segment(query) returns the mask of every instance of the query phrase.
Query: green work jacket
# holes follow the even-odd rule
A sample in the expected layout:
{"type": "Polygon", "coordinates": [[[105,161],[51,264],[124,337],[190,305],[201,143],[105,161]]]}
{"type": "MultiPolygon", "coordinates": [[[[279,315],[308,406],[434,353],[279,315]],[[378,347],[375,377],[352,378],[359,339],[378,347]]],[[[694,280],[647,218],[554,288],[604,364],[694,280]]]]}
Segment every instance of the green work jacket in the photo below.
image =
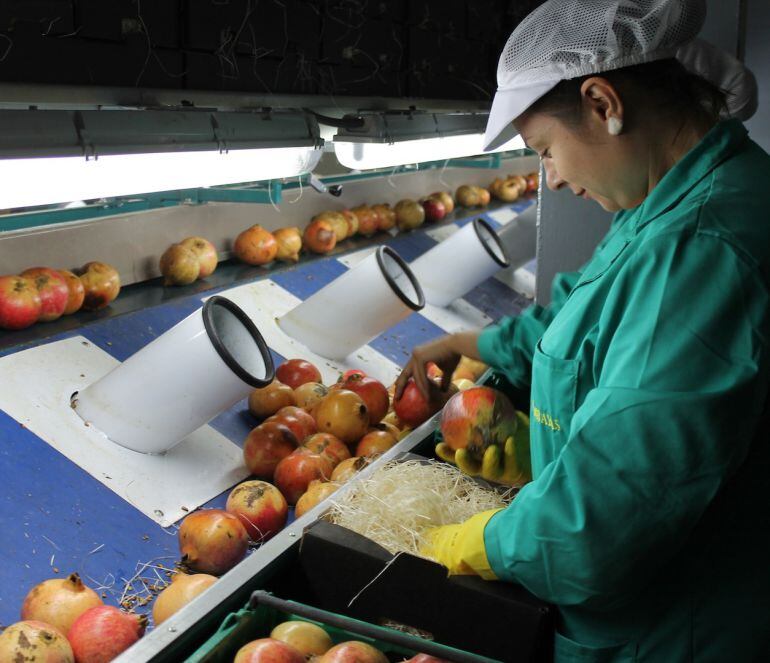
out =
{"type": "Polygon", "coordinates": [[[722,122],[669,171],[639,207],[620,212],[591,259],[579,273],[561,275],[555,282],[553,304],[535,307],[484,331],[478,340],[481,357],[519,386],[531,388],[532,479],[508,508],[493,517],[484,530],[484,546],[491,568],[500,579],[516,582],[558,607],[555,661],[770,662],[770,437],[766,412],[770,374],[770,157],[751,140],[740,121],[722,122]]]}

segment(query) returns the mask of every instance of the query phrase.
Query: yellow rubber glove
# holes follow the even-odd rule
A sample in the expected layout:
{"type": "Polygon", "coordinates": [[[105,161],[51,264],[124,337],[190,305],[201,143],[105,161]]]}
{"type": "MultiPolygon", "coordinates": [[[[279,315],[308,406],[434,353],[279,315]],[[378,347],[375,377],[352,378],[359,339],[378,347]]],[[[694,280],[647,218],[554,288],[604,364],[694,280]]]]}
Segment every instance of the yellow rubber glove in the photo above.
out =
{"type": "Polygon", "coordinates": [[[486,480],[509,485],[521,486],[531,480],[529,441],[529,419],[524,413],[517,411],[518,424],[515,435],[507,439],[504,446],[490,445],[485,451],[483,457],[479,459],[471,454],[465,449],[453,450],[444,442],[438,443],[435,448],[436,455],[443,460],[455,464],[461,471],[470,476],[480,476],[486,480]]]}
{"type": "Polygon", "coordinates": [[[484,529],[489,519],[503,509],[494,509],[477,514],[463,523],[432,528],[427,534],[427,542],[420,550],[421,554],[447,567],[450,575],[477,575],[487,580],[493,580],[497,578],[490,566],[487,557],[484,542],[484,529]]]}

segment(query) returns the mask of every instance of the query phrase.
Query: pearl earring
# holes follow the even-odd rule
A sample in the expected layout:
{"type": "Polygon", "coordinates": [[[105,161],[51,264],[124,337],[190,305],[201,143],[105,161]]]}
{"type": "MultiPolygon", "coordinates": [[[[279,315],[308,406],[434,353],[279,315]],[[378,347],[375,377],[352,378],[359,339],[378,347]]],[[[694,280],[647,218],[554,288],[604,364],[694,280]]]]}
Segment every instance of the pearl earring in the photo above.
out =
{"type": "Polygon", "coordinates": [[[620,135],[623,129],[623,122],[618,118],[614,117],[610,117],[607,122],[607,128],[609,135],[616,136],[620,135]]]}

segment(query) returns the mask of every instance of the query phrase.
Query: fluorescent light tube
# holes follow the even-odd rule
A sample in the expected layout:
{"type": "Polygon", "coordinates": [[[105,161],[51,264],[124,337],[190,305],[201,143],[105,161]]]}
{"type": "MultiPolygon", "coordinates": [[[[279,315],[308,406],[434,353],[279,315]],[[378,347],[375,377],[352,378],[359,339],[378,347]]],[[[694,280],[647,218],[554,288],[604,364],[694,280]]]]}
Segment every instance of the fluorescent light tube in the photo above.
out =
{"type": "Polygon", "coordinates": [[[0,159],[0,208],[15,208],[68,202],[78,200],[141,194],[162,191],[257,181],[269,179],[291,177],[312,171],[320,159],[323,150],[309,147],[286,147],[282,148],[242,149],[221,153],[217,151],[198,151],[113,155],[106,155],[87,160],[83,157],[0,159]]]}
{"type": "MultiPolygon", "coordinates": [[[[339,140],[334,140],[334,148],[338,161],[346,167],[358,170],[393,167],[407,164],[442,160],[488,154],[483,148],[483,134],[468,134],[456,136],[430,138],[389,143],[375,142],[354,142],[339,140]]],[[[526,146],[520,136],[516,137],[492,152],[498,152],[517,149],[522,149],[526,146]]]]}

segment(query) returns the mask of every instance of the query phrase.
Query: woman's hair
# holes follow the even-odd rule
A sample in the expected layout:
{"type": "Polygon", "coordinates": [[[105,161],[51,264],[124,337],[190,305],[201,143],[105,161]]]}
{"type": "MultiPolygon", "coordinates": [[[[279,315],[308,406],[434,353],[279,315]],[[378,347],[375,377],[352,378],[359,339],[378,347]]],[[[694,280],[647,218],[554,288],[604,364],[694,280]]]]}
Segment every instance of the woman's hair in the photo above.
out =
{"type": "Polygon", "coordinates": [[[566,124],[580,125],[582,118],[582,105],[580,89],[584,81],[596,75],[607,79],[619,93],[624,103],[625,115],[624,124],[629,128],[636,125],[638,118],[677,121],[683,126],[689,123],[699,126],[709,128],[719,120],[720,115],[726,108],[726,93],[705,79],[687,70],[677,59],[665,59],[562,81],[527,110],[527,114],[541,113],[557,117],[566,124]]]}

